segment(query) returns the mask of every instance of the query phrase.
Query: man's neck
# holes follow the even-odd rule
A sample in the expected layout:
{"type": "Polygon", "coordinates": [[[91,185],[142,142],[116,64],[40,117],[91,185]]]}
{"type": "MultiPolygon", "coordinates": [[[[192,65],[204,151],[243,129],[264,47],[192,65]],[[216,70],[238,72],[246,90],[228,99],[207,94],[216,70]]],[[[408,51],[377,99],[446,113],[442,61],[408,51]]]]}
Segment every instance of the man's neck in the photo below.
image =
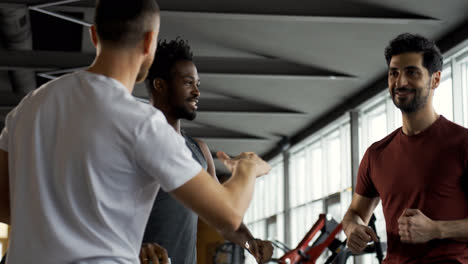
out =
{"type": "Polygon", "coordinates": [[[118,81],[124,85],[130,93],[132,93],[139,70],[139,66],[140,62],[135,59],[133,55],[127,52],[121,51],[102,51],[97,55],[95,60],[91,66],[87,70],[92,73],[99,74],[112,78],[118,81]]]}
{"type": "Polygon", "coordinates": [[[178,134],[181,134],[181,130],[180,119],[178,118],[174,118],[169,114],[166,111],[162,110],[166,118],[168,123],[173,127],[178,134]]]}
{"type": "Polygon", "coordinates": [[[402,128],[404,133],[409,136],[416,135],[420,133],[432,125],[439,117],[439,116],[435,111],[432,106],[428,106],[416,112],[412,113],[402,113],[403,124],[402,128]]]}

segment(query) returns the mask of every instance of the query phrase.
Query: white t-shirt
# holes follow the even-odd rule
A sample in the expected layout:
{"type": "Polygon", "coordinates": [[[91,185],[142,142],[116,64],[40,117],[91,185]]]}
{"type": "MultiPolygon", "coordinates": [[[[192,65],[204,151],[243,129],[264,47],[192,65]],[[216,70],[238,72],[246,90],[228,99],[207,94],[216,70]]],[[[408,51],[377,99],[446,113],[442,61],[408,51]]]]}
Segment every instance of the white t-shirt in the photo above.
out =
{"type": "Polygon", "coordinates": [[[17,107],[8,114],[0,139],[0,148],[9,153],[9,164],[12,228],[7,262],[12,264],[23,263],[51,264],[78,263],[139,264],[138,257],[144,230],[154,199],[160,186],[166,191],[174,190],[198,174],[201,169],[186,146],[184,140],[167,122],[163,114],[152,106],[136,101],[122,84],[113,79],[81,70],[48,83],[27,95],[17,107]]]}

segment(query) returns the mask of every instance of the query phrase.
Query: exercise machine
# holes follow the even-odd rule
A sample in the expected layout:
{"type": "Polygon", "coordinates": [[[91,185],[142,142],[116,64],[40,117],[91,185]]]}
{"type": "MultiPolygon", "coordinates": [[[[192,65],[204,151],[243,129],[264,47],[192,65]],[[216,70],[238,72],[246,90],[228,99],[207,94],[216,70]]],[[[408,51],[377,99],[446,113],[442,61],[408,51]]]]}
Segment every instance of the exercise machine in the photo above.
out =
{"type": "MultiPolygon", "coordinates": [[[[319,218],[297,246],[296,248],[291,250],[285,245],[278,241],[274,242],[275,246],[286,253],[278,259],[272,259],[271,262],[283,264],[315,264],[316,262],[324,252],[329,251],[330,255],[324,264],[345,264],[348,258],[355,255],[346,247],[346,240],[342,241],[336,238],[343,229],[342,224],[337,222],[331,217],[327,216],[324,214],[320,214],[319,218]],[[320,232],[319,236],[314,241],[314,237],[320,232]]],[[[383,257],[383,243],[375,242],[367,247],[361,254],[366,254],[375,253],[379,263],[382,263],[383,257]]],[[[368,225],[375,231],[375,223],[376,219],[374,215],[373,215],[368,225]]]]}

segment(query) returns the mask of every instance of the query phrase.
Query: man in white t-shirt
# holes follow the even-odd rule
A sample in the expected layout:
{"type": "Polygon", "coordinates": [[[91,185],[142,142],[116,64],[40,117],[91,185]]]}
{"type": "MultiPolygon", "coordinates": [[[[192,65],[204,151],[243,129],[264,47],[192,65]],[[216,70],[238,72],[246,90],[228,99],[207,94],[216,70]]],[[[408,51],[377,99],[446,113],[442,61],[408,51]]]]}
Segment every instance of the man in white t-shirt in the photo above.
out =
{"type": "MultiPolygon", "coordinates": [[[[88,70],[67,75],[49,83],[30,93],[7,116],[4,129],[0,135],[0,221],[12,225],[7,263],[23,263],[134,264],[139,262],[138,257],[144,229],[155,196],[160,187],[193,210],[208,223],[221,230],[234,230],[238,228],[251,199],[256,177],[268,173],[270,166],[253,153],[243,153],[232,160],[224,152],[217,155],[234,174],[225,185],[220,185],[193,160],[183,138],[174,131],[160,111],[151,106],[136,101],[131,95],[135,82],[144,80],[153,59],[159,30],[159,8],[154,0],[99,0],[96,9],[95,24],[91,29],[92,39],[97,49],[96,59],[88,70]]],[[[157,263],[157,256],[153,256],[153,262],[157,263]]]]}

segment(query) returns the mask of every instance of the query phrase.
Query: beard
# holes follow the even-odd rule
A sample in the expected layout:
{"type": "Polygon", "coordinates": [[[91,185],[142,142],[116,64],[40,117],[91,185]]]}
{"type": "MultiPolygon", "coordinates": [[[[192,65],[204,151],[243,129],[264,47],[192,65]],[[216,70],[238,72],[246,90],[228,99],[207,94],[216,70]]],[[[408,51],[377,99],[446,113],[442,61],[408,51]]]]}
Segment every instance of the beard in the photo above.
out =
{"type": "Polygon", "coordinates": [[[178,118],[182,118],[187,120],[192,121],[195,119],[197,114],[196,111],[192,111],[188,109],[186,108],[188,107],[179,106],[178,107],[174,107],[174,112],[178,118]]]}
{"type": "Polygon", "coordinates": [[[196,118],[197,112],[196,114],[196,110],[191,110],[186,104],[186,102],[193,98],[185,99],[183,103],[179,103],[177,99],[177,95],[175,95],[173,89],[170,89],[169,100],[170,103],[172,107],[172,111],[176,118],[181,119],[185,119],[191,121],[192,121],[196,118]]]}
{"type": "Polygon", "coordinates": [[[427,87],[415,88],[404,87],[396,88],[392,89],[392,100],[395,106],[400,109],[403,113],[407,113],[407,114],[416,112],[424,107],[427,103],[430,93],[430,80],[427,87]],[[407,97],[403,99],[397,99],[396,94],[397,90],[405,91],[410,92],[414,95],[411,99],[407,97]],[[424,94],[424,91],[427,91],[427,94],[424,94]]]}

